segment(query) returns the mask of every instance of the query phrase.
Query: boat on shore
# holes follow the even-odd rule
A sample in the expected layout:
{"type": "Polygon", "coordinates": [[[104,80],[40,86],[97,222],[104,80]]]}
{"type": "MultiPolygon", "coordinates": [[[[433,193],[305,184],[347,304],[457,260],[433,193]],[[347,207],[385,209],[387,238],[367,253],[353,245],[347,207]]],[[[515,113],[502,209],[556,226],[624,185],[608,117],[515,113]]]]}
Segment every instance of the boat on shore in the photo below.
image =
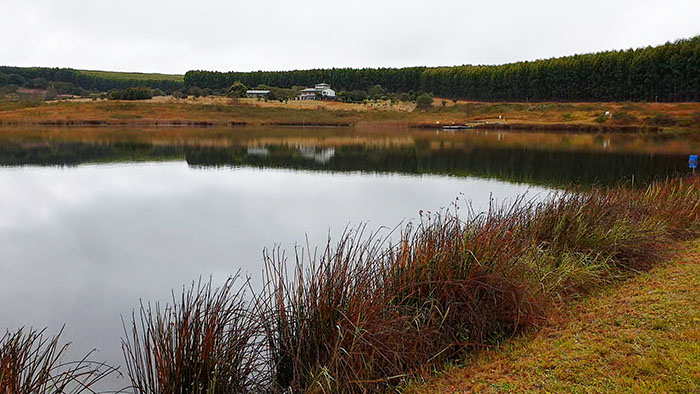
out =
{"type": "Polygon", "coordinates": [[[472,129],[473,127],[474,126],[462,125],[446,125],[442,127],[445,130],[457,130],[472,129]]]}

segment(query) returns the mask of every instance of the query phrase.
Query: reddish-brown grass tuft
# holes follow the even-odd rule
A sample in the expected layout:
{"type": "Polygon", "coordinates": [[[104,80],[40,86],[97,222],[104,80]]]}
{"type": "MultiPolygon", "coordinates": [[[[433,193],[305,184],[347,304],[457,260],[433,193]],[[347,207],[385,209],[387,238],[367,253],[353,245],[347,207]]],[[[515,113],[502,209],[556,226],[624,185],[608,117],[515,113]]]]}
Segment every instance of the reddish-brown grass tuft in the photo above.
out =
{"type": "Polygon", "coordinates": [[[663,259],[673,242],[700,236],[700,177],[655,182],[644,189],[621,187],[562,191],[542,200],[517,200],[509,205],[493,206],[485,213],[463,217],[456,210],[422,217],[420,222],[399,228],[395,244],[377,234],[367,234],[364,227],[346,230],[335,244],[330,241],[318,254],[309,247],[297,249],[291,265],[283,251],[275,249],[265,254],[266,273],[263,289],[244,302],[242,291],[232,292],[232,281],[216,291],[209,285],[194,287],[168,308],[141,307],[140,326],[135,320],[123,346],[129,373],[136,393],[273,391],[284,392],[362,393],[389,390],[411,376],[432,370],[470,350],[488,347],[543,323],[554,306],[651,267],[663,259]]]}

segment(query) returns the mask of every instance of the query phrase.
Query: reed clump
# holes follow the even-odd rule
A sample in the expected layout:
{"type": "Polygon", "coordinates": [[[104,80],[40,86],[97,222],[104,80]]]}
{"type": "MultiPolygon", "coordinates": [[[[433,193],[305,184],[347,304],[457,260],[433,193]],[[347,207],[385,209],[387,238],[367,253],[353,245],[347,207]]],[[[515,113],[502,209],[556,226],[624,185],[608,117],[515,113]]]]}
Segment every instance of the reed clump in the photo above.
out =
{"type": "Polygon", "coordinates": [[[390,246],[376,236],[364,236],[362,229],[346,232],[335,246],[327,245],[322,253],[314,254],[298,249],[291,267],[279,249],[266,255],[266,288],[259,298],[262,327],[268,342],[268,359],[273,390],[300,392],[379,392],[395,386],[409,375],[433,370],[466,350],[493,345],[529,327],[536,327],[557,303],[568,301],[639,271],[646,270],[662,260],[674,242],[700,235],[700,181],[696,178],[655,183],[641,191],[623,187],[557,193],[542,201],[519,200],[508,206],[494,207],[484,214],[464,218],[452,212],[424,217],[420,223],[403,227],[398,242],[390,246]]]}
{"type": "Polygon", "coordinates": [[[88,360],[91,354],[77,361],[69,362],[62,360],[69,345],[60,341],[61,333],[51,337],[45,335],[45,330],[21,328],[12,332],[6,332],[0,339],[0,394],[32,394],[43,393],[66,394],[94,393],[96,384],[108,376],[117,372],[116,369],[105,364],[88,360]]]}
{"type": "Polygon", "coordinates": [[[329,240],[324,249],[298,248],[291,258],[278,248],[265,253],[264,287],[246,298],[242,290],[234,291],[234,278],[217,290],[210,285],[194,287],[166,309],[142,305],[138,325],[135,318],[123,347],[135,393],[301,392],[324,393],[365,393],[392,390],[411,377],[432,371],[467,351],[494,345],[529,328],[538,328],[554,307],[640,271],[647,270],[665,259],[675,242],[700,236],[700,177],[655,182],[644,189],[623,187],[563,191],[540,200],[518,199],[509,205],[493,205],[486,213],[461,215],[458,209],[422,216],[418,223],[405,225],[385,236],[367,233],[365,227],[346,230],[335,244],[329,240]]]}
{"type": "Polygon", "coordinates": [[[133,393],[181,393],[204,394],[261,392],[261,383],[270,380],[263,374],[261,366],[262,340],[258,327],[253,300],[244,296],[248,284],[236,285],[240,275],[228,279],[222,287],[214,288],[210,282],[199,281],[188,289],[184,289],[179,298],[173,294],[172,304],[162,307],[158,304],[141,304],[138,317],[133,316],[130,326],[125,325],[126,338],[122,342],[127,374],[131,380],[133,393]]]}

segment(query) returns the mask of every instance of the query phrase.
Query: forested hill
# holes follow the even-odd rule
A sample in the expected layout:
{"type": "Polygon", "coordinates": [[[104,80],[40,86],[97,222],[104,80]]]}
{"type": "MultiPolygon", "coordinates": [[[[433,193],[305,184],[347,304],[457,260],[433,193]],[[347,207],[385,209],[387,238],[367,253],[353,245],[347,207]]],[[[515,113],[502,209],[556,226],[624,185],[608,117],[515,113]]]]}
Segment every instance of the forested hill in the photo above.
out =
{"type": "Polygon", "coordinates": [[[422,76],[427,67],[409,67],[407,68],[366,68],[362,69],[344,68],[279,71],[231,72],[189,71],[185,74],[185,83],[186,87],[195,86],[202,88],[220,89],[227,88],[237,81],[251,87],[263,85],[285,88],[300,86],[308,87],[321,82],[329,82],[335,90],[364,90],[377,84],[392,92],[406,92],[420,90],[422,76]]]}
{"type": "Polygon", "coordinates": [[[266,85],[288,88],[294,86],[309,86],[319,82],[328,82],[337,90],[363,90],[378,84],[392,92],[425,91],[441,97],[490,101],[700,101],[700,35],[654,47],[604,52],[498,65],[475,66],[471,65],[433,68],[422,67],[363,69],[341,68],[285,71],[227,72],[190,71],[185,74],[185,85],[216,89],[226,88],[238,80],[248,86],[266,85]]]}
{"type": "Polygon", "coordinates": [[[113,89],[121,89],[138,86],[145,86],[160,89],[166,92],[171,92],[183,87],[183,75],[110,72],[77,70],[69,68],[23,67],[0,66],[0,86],[7,85],[14,85],[21,87],[44,89],[51,83],[68,83],[75,87],[89,91],[107,91],[113,89]]]}

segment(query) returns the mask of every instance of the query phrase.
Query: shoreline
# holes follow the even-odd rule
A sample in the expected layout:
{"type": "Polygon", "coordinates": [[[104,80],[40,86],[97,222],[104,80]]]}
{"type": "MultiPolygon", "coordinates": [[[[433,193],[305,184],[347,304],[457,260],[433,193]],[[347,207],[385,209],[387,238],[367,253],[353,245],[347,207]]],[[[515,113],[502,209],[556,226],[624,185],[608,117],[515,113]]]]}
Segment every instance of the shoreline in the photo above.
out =
{"type": "Polygon", "coordinates": [[[451,126],[488,130],[537,131],[571,133],[700,133],[700,103],[532,103],[451,102],[447,105],[443,99],[429,109],[408,109],[402,104],[395,105],[387,102],[352,104],[338,102],[286,103],[242,99],[238,101],[215,97],[208,97],[197,100],[171,100],[165,99],[137,101],[102,100],[92,101],[73,100],[39,103],[0,101],[0,126],[128,126],[139,127],[162,126],[170,127],[185,126],[204,127],[225,126],[371,127],[393,127],[413,129],[440,129],[451,126]]]}
{"type": "MultiPolygon", "coordinates": [[[[549,123],[499,123],[463,125],[386,121],[366,122],[312,122],[279,121],[261,122],[170,119],[134,119],[130,120],[108,119],[58,119],[34,121],[28,120],[0,120],[0,126],[94,126],[163,127],[220,127],[253,126],[306,127],[337,127],[341,128],[356,127],[385,127],[389,126],[413,129],[424,129],[443,130],[447,126],[466,126],[456,131],[473,130],[495,130],[504,131],[568,133],[601,134],[616,133],[620,134],[649,133],[660,134],[667,133],[671,130],[656,126],[630,125],[604,125],[549,123]]],[[[687,130],[687,132],[694,132],[699,130],[687,130]]]]}
{"type": "MultiPolygon", "coordinates": [[[[633,126],[619,125],[592,125],[588,124],[538,123],[493,123],[485,124],[481,124],[467,125],[468,129],[494,130],[517,131],[540,131],[549,132],[596,133],[662,133],[665,129],[655,126],[647,126],[637,125],[633,126]]],[[[442,129],[446,126],[452,125],[432,124],[409,124],[408,128],[425,129],[442,129]]]]}

